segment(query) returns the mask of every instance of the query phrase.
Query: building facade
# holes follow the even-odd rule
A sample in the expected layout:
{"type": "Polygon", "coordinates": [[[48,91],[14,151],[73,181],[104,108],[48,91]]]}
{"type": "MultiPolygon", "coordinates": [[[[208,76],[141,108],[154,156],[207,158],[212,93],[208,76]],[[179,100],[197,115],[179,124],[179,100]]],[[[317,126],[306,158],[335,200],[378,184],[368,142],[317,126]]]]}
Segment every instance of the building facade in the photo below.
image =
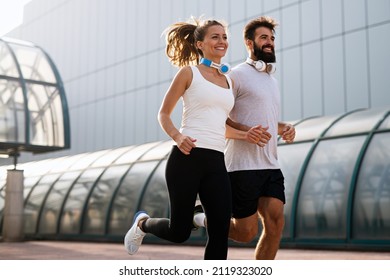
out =
{"type": "MultiPolygon", "coordinates": [[[[10,32],[7,36],[33,42],[45,49],[54,61],[61,74],[68,99],[71,129],[71,147],[69,151],[40,156],[22,154],[21,161],[26,161],[86,152],[168,139],[157,122],[157,113],[163,97],[177,69],[170,65],[165,55],[165,41],[162,33],[167,26],[174,22],[187,19],[191,16],[211,17],[224,20],[229,24],[229,38],[230,46],[225,61],[233,65],[240,63],[246,56],[242,35],[242,30],[246,22],[255,17],[265,14],[274,17],[280,24],[276,31],[277,70],[275,74],[279,81],[282,101],[281,118],[286,121],[303,119],[309,117],[344,113],[361,108],[375,108],[390,104],[390,96],[387,92],[390,87],[390,80],[386,77],[390,70],[390,1],[386,0],[221,0],[147,0],[143,1],[127,0],[33,0],[25,6],[23,24],[10,32]]],[[[180,105],[174,113],[174,119],[179,125],[181,114],[180,105]]]]}

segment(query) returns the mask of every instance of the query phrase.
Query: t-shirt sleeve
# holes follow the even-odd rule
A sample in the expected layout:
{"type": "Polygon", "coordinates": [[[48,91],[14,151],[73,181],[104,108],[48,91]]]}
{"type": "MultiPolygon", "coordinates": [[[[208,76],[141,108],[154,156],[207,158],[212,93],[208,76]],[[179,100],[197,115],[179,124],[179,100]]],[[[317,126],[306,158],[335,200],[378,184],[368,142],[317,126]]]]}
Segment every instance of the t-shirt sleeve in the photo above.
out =
{"type": "Polygon", "coordinates": [[[238,76],[238,73],[235,71],[231,71],[229,74],[229,76],[233,82],[233,93],[234,97],[237,97],[240,87],[240,80],[238,76]]]}

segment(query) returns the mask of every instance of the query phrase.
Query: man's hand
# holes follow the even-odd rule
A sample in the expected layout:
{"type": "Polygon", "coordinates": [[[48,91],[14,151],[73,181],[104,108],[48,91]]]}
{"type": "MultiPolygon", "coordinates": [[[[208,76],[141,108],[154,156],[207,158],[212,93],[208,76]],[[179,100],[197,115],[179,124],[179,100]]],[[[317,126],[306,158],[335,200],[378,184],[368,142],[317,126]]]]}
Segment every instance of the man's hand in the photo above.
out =
{"type": "Polygon", "coordinates": [[[293,125],[289,124],[285,124],[284,128],[283,128],[281,136],[283,140],[287,143],[292,143],[294,141],[296,133],[295,131],[295,127],[293,125]]]}
{"type": "Polygon", "coordinates": [[[251,143],[256,144],[261,147],[264,147],[272,137],[270,133],[266,130],[268,130],[268,127],[264,128],[260,125],[252,127],[247,131],[246,140],[247,142],[251,143]]]}

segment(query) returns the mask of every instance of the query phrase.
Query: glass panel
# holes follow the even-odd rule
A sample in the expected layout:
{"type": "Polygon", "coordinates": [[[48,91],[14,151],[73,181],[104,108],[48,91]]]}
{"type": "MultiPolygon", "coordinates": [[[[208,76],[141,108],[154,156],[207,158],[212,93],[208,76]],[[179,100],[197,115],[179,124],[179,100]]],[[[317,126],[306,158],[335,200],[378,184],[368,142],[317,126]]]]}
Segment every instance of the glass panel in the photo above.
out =
{"type": "Polygon", "coordinates": [[[25,167],[24,172],[25,177],[41,175],[47,174],[50,169],[52,166],[53,159],[47,159],[45,160],[37,161],[30,165],[25,167]]]}
{"type": "Polygon", "coordinates": [[[4,42],[0,41],[0,75],[2,75],[10,77],[19,77],[18,71],[14,60],[11,53],[8,48],[4,42]]]}
{"type": "MultiPolygon", "coordinates": [[[[53,136],[54,138],[52,146],[60,147],[64,147],[65,145],[65,130],[64,121],[63,116],[64,118],[63,106],[60,94],[59,93],[58,88],[56,88],[55,92],[53,92],[50,98],[52,99],[51,108],[51,112],[47,111],[46,114],[51,113],[52,115],[53,121],[52,126],[53,124],[53,136]]],[[[46,87],[47,90],[50,87],[46,87]]]]}
{"type": "Polygon", "coordinates": [[[3,219],[3,215],[5,200],[5,188],[1,189],[0,190],[0,228],[2,231],[2,222],[1,222],[3,219]]]}
{"type": "Polygon", "coordinates": [[[169,201],[165,177],[166,160],[164,160],[158,167],[152,177],[147,186],[140,205],[140,209],[145,211],[152,217],[168,217],[169,201]]]}
{"type": "Polygon", "coordinates": [[[42,203],[47,193],[51,186],[52,186],[59,176],[59,174],[55,174],[51,175],[43,176],[38,184],[33,189],[25,205],[24,210],[24,221],[25,225],[24,232],[27,234],[34,234],[36,230],[38,218],[39,218],[39,214],[42,203]]]}
{"type": "Polygon", "coordinates": [[[53,87],[27,83],[28,93],[28,107],[30,115],[30,142],[35,145],[50,146],[64,146],[64,138],[63,115],[59,93],[57,88],[53,87]]]}
{"type": "Polygon", "coordinates": [[[24,101],[23,94],[21,86],[19,82],[9,81],[0,78],[0,142],[9,142],[13,143],[17,142],[21,143],[25,143],[25,114],[24,101]]]}
{"type": "Polygon", "coordinates": [[[62,173],[65,171],[81,157],[84,155],[82,154],[77,154],[79,155],[68,156],[70,157],[57,158],[51,165],[52,168],[50,170],[51,173],[55,173],[59,172],[62,173]]]}
{"type": "Polygon", "coordinates": [[[109,233],[122,235],[126,233],[132,221],[134,213],[138,211],[138,207],[140,196],[145,184],[151,173],[156,166],[158,162],[154,161],[144,162],[136,163],[125,177],[116,195],[112,208],[111,207],[109,233]]]}
{"type": "Polygon", "coordinates": [[[100,151],[91,153],[82,154],[84,155],[78,159],[74,164],[69,167],[69,170],[75,170],[84,169],[91,165],[92,163],[100,157],[108,152],[108,150],[102,150],[104,151],[100,151]]]}
{"type": "Polygon", "coordinates": [[[5,188],[6,183],[6,179],[0,179],[0,188],[1,190],[4,186],[5,188]]]}
{"type": "Polygon", "coordinates": [[[45,203],[42,207],[41,216],[39,226],[39,233],[44,234],[52,234],[57,233],[58,220],[63,203],[67,193],[74,182],[79,176],[80,172],[77,171],[73,172],[64,173],[53,186],[48,195],[45,203]]]}
{"type": "Polygon", "coordinates": [[[338,136],[371,131],[378,123],[383,117],[387,111],[382,108],[376,109],[364,110],[355,112],[348,115],[343,118],[337,122],[329,129],[325,135],[326,137],[331,136],[338,136]]]}
{"type": "Polygon", "coordinates": [[[131,163],[137,160],[146,152],[153,147],[159,144],[160,143],[153,142],[152,143],[148,143],[141,145],[137,146],[126,153],[124,154],[114,162],[117,164],[131,163]]]}
{"type": "Polygon", "coordinates": [[[379,128],[382,129],[390,129],[390,114],[382,123],[379,128]]]}
{"type": "Polygon", "coordinates": [[[27,177],[25,175],[24,182],[24,199],[26,199],[32,189],[41,178],[41,176],[27,177]]]}
{"type": "Polygon", "coordinates": [[[80,221],[84,205],[86,201],[88,195],[92,187],[99,176],[100,176],[104,169],[102,168],[96,168],[87,170],[80,176],[73,186],[68,196],[61,216],[60,227],[60,233],[77,234],[80,232],[80,221]]]}
{"type": "Polygon", "coordinates": [[[316,148],[314,153],[306,170],[300,191],[297,212],[296,227],[297,238],[313,238],[317,239],[322,238],[346,238],[346,211],[349,190],[353,171],[355,167],[357,157],[361,149],[365,137],[364,136],[354,137],[321,141],[316,148]]]}
{"type": "Polygon", "coordinates": [[[9,167],[2,166],[0,168],[0,180],[3,181],[4,181],[4,185],[5,185],[6,177],[7,179],[8,169],[13,167],[9,166],[9,167]]]}
{"type": "Polygon", "coordinates": [[[16,44],[9,44],[13,50],[19,64],[21,68],[23,77],[26,79],[56,83],[56,80],[52,69],[45,56],[40,49],[36,48],[28,47],[16,44]]]}
{"type": "Polygon", "coordinates": [[[83,233],[100,234],[105,234],[107,215],[113,195],[117,188],[122,178],[126,171],[128,171],[129,167],[128,165],[123,165],[121,166],[117,166],[111,167],[106,170],[103,175],[94,187],[93,192],[88,202],[83,228],[83,233]]]}
{"type": "Polygon", "coordinates": [[[163,158],[167,156],[170,151],[171,151],[172,147],[175,143],[174,141],[166,141],[153,148],[149,151],[144,154],[140,159],[141,160],[158,160],[163,158]]]}
{"type": "Polygon", "coordinates": [[[1,187],[0,190],[0,221],[2,221],[3,211],[4,211],[5,197],[5,187],[1,187]]]}
{"type": "MultiPolygon", "coordinates": [[[[25,170],[31,167],[36,163],[34,162],[27,162],[25,163],[18,163],[18,169],[25,170]]],[[[14,167],[13,165],[8,167],[13,169],[14,167]]]]}
{"type": "Polygon", "coordinates": [[[308,119],[299,124],[295,126],[296,131],[295,142],[309,140],[313,140],[321,136],[322,133],[336,120],[338,116],[324,116],[326,117],[321,117],[308,119]]]}
{"type": "Polygon", "coordinates": [[[390,150],[390,133],[381,133],[375,135],[370,144],[362,163],[360,170],[356,189],[353,212],[353,227],[352,236],[356,239],[372,239],[377,240],[381,239],[390,240],[390,150]]]}
{"type": "MultiPolygon", "coordinates": [[[[8,173],[8,169],[12,169],[12,167],[11,166],[7,167],[8,166],[3,166],[1,167],[0,168],[0,224],[1,226],[2,215],[1,216],[4,207],[5,199],[5,190],[7,177],[8,173]]],[[[0,228],[1,230],[1,227],[0,228]]]]}
{"type": "Polygon", "coordinates": [[[291,221],[292,205],[293,200],[296,189],[296,185],[301,171],[302,165],[306,158],[309,151],[313,144],[314,143],[303,143],[301,144],[297,144],[285,145],[278,147],[279,159],[281,169],[285,178],[285,190],[286,202],[284,210],[285,220],[285,224],[283,234],[283,238],[291,237],[290,232],[291,221]]]}
{"type": "Polygon", "coordinates": [[[130,149],[132,149],[129,147],[123,147],[125,148],[121,148],[113,150],[112,150],[96,160],[91,166],[93,167],[102,166],[108,166],[114,162],[117,158],[130,149]]]}

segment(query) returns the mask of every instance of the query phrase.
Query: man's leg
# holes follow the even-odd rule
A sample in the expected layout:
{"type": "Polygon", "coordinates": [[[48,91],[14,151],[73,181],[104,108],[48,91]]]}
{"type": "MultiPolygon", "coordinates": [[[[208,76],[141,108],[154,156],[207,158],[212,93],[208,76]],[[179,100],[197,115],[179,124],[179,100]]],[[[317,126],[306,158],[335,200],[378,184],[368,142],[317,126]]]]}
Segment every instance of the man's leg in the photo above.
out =
{"type": "Polygon", "coordinates": [[[260,197],[258,205],[258,213],[262,221],[263,226],[263,230],[255,250],[255,258],[258,260],[271,260],[275,259],[280,243],[284,226],[284,205],[282,201],[278,199],[271,197],[260,197]]]}
{"type": "Polygon", "coordinates": [[[234,218],[232,218],[230,223],[229,238],[236,242],[244,242],[246,243],[252,241],[256,236],[258,232],[258,215],[259,214],[255,213],[254,214],[248,217],[238,219],[234,218]]]}
{"type": "MultiPolygon", "coordinates": [[[[230,239],[236,242],[241,242],[246,243],[252,241],[256,236],[258,232],[258,212],[248,217],[237,219],[232,217],[230,221],[229,236],[229,240],[230,239]]],[[[194,215],[193,222],[197,229],[199,227],[207,227],[207,220],[203,210],[196,210],[196,213],[194,215]]],[[[195,207],[198,208],[198,206],[195,207]]]]}

